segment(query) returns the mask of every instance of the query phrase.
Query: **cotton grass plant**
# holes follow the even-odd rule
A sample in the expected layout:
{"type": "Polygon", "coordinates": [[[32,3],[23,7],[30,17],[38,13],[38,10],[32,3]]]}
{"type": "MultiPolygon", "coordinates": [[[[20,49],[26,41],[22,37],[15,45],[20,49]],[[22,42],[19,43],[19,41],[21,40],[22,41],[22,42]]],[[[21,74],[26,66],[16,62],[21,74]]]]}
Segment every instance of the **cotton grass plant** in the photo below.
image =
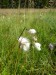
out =
{"type": "Polygon", "coordinates": [[[29,29],[27,32],[33,37],[29,38],[32,40],[28,41],[30,40],[25,37],[20,36],[18,40],[19,44],[19,47],[25,51],[29,50],[31,48],[29,47],[33,45],[39,52],[41,49],[41,44],[37,42],[37,38],[35,37],[36,33],[36,30],[34,29],[29,29]],[[30,44],[31,44],[31,45],[30,46],[30,44]]]}
{"type": "Polygon", "coordinates": [[[30,46],[30,43],[28,39],[24,37],[21,36],[18,40],[20,46],[19,47],[25,51],[29,50],[30,46]]]}
{"type": "MultiPolygon", "coordinates": [[[[33,53],[35,53],[35,48],[37,51],[41,51],[41,44],[37,42],[37,37],[35,36],[36,34],[36,30],[34,29],[28,29],[30,30],[25,29],[27,30],[23,32],[26,32],[30,35],[28,36],[32,35],[31,36],[28,40],[27,36],[25,37],[21,36],[23,35],[23,33],[19,35],[21,35],[18,40],[19,44],[19,47],[21,51],[25,57],[24,61],[27,63],[28,62],[28,58],[30,63],[31,59],[32,56],[32,61],[32,65],[34,64],[34,56],[37,56],[33,53]],[[31,57],[29,57],[28,54],[29,52],[31,56],[31,57]],[[32,55],[31,54],[32,52],[32,55]]],[[[33,72],[34,68],[32,66],[31,68],[30,72],[32,70],[33,72]]],[[[38,53],[37,52],[37,54],[38,54],[38,53]]]]}

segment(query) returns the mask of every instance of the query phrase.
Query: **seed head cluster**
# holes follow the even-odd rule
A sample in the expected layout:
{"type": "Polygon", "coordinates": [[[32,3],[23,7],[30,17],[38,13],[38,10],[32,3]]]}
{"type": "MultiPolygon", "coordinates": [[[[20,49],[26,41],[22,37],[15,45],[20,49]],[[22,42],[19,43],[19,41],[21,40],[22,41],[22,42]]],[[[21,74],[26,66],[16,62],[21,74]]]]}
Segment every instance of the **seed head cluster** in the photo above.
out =
{"type": "MultiPolygon", "coordinates": [[[[24,51],[28,51],[30,49],[31,43],[29,39],[25,37],[21,36],[20,37],[18,40],[19,44],[20,44],[20,48],[24,50],[24,51]]],[[[32,43],[34,44],[32,44],[39,52],[41,49],[41,44],[37,42],[37,37],[34,36],[36,34],[36,30],[34,29],[30,29],[27,31],[30,35],[34,35],[32,36],[34,37],[31,37],[33,42],[32,43]]]]}

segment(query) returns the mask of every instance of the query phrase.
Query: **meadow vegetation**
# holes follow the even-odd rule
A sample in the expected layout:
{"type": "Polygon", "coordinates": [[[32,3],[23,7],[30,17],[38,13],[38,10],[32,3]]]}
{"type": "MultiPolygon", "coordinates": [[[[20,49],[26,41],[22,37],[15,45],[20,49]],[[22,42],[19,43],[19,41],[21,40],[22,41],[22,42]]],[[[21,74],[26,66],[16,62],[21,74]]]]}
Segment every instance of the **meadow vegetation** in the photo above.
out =
{"type": "MultiPolygon", "coordinates": [[[[21,9],[22,10],[17,9],[9,10],[11,9],[6,10],[8,9],[0,9],[0,75],[55,75],[56,71],[56,49],[52,51],[50,51],[48,47],[49,43],[56,43],[56,10],[54,9],[37,9],[39,10],[35,9],[23,9],[25,10],[21,9]],[[37,33],[36,35],[38,40],[37,41],[41,43],[42,47],[41,45],[41,51],[37,51],[34,47],[31,47],[29,51],[25,52],[19,48],[19,45],[18,40],[17,40],[21,33],[24,28],[25,27],[29,29],[32,28],[36,29],[37,33]]],[[[27,34],[26,30],[25,30],[22,36],[24,36],[30,38],[30,36],[31,35],[27,34]]]]}

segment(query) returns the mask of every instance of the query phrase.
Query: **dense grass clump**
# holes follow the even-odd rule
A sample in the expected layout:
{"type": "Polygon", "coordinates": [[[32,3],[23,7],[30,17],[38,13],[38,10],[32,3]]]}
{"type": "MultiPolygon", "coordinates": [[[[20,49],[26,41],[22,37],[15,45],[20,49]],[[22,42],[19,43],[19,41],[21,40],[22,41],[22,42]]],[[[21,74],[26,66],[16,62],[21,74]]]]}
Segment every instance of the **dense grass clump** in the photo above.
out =
{"type": "MultiPolygon", "coordinates": [[[[31,11],[29,10],[24,13],[22,9],[22,12],[20,12],[16,10],[17,11],[16,14],[14,9],[14,13],[9,13],[11,12],[5,11],[8,13],[3,12],[5,13],[0,13],[0,75],[55,75],[56,69],[56,49],[52,51],[50,51],[48,47],[49,43],[56,43],[56,11],[52,10],[35,10],[35,11],[34,13],[32,9],[31,11]],[[41,51],[38,51],[33,47],[32,46],[28,52],[25,52],[19,48],[18,40],[17,40],[21,33],[24,28],[25,26],[28,29],[32,28],[36,29],[37,32],[36,37],[37,35],[38,43],[39,41],[42,45],[41,51]]],[[[23,34],[23,36],[30,38],[30,36],[31,35],[27,34],[26,29],[23,34]]]]}

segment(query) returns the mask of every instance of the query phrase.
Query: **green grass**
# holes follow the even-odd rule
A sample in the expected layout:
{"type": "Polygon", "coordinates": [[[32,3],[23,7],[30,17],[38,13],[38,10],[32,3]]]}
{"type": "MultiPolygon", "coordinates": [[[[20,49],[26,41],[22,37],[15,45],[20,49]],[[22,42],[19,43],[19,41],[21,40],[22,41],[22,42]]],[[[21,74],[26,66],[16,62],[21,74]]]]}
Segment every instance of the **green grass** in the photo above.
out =
{"type": "MultiPolygon", "coordinates": [[[[55,43],[56,41],[56,11],[52,10],[36,10],[34,13],[32,9],[31,12],[29,9],[28,13],[26,10],[25,15],[26,15],[24,19],[24,14],[23,12],[19,12],[19,10],[16,14],[15,12],[10,14],[10,11],[9,14],[5,13],[5,14],[0,13],[0,75],[55,75],[56,69],[56,57],[55,52],[56,48],[51,54],[51,51],[49,51],[48,46],[49,43],[52,42],[50,43],[55,43]],[[19,45],[17,40],[21,33],[24,28],[24,27],[29,28],[27,29],[33,28],[37,30],[37,34],[36,35],[38,39],[38,43],[39,41],[42,45],[42,50],[40,52],[35,49],[36,48],[32,48],[27,52],[22,51],[24,50],[19,49],[19,45]]],[[[25,30],[23,36],[29,37],[29,36],[25,30]]]]}

